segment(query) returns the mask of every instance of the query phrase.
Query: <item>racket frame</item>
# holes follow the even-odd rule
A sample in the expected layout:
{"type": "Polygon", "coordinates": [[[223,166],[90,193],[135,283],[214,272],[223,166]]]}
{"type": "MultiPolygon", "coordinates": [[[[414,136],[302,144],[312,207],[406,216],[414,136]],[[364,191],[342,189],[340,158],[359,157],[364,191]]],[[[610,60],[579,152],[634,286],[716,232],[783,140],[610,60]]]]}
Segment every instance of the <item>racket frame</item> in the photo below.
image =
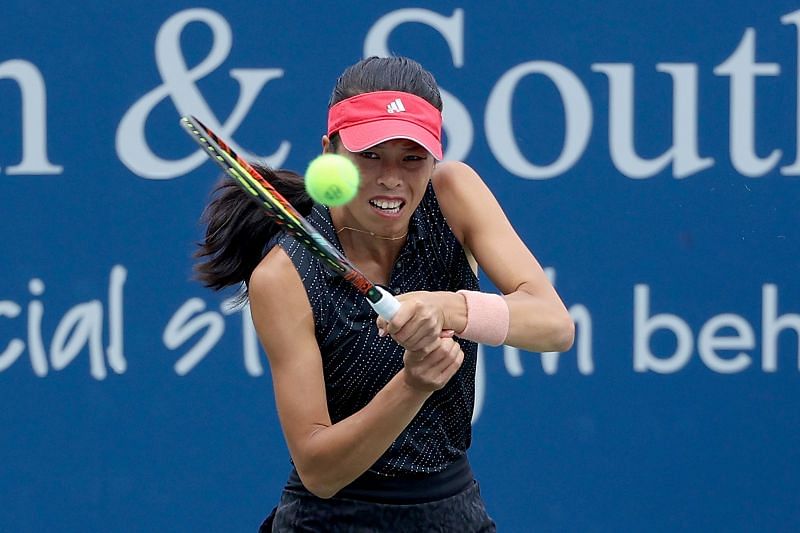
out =
{"type": "Polygon", "coordinates": [[[289,234],[322,261],[323,265],[349,282],[364,296],[375,311],[386,320],[391,320],[401,304],[394,296],[383,288],[373,283],[362,273],[333,245],[292,206],[253,166],[240,156],[223,140],[194,116],[189,115],[181,118],[181,125],[206,154],[213,161],[248,194],[259,201],[266,213],[289,234]]]}

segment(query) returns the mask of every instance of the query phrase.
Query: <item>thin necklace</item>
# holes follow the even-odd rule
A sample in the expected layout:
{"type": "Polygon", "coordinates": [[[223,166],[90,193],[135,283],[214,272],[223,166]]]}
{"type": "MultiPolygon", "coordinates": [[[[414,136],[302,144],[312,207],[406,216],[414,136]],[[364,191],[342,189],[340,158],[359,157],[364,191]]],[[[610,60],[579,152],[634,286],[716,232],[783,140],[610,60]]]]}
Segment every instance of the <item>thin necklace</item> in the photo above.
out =
{"type": "Polygon", "coordinates": [[[408,234],[408,230],[402,235],[393,237],[389,237],[381,235],[376,234],[373,232],[347,226],[344,226],[340,229],[336,230],[337,235],[341,233],[344,230],[349,230],[361,233],[370,235],[370,236],[378,239],[390,241],[394,241],[399,240],[405,238],[408,234]]]}

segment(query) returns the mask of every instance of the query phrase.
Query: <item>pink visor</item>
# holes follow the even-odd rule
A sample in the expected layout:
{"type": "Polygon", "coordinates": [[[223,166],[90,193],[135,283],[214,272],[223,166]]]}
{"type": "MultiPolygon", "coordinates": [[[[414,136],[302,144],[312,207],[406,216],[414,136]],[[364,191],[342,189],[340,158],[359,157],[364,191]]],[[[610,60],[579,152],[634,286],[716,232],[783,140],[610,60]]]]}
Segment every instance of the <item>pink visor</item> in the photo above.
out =
{"type": "Polygon", "coordinates": [[[396,139],[407,139],[415,142],[427,149],[437,160],[442,160],[441,129],[442,120],[440,111],[424,99],[409,93],[397,91],[378,91],[356,95],[339,102],[329,109],[328,120],[328,136],[338,132],[345,148],[352,152],[359,152],[386,141],[396,139]]]}

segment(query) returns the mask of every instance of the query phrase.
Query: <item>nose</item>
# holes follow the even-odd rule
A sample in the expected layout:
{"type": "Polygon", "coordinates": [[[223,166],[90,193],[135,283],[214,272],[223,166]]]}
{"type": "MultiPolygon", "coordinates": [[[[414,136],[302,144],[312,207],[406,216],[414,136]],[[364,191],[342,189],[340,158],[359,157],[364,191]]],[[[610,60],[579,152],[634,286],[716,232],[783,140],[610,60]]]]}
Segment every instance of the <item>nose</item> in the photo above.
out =
{"type": "Polygon", "coordinates": [[[378,179],[378,184],[390,190],[395,189],[402,185],[403,179],[400,170],[397,165],[389,163],[382,165],[378,179]]]}

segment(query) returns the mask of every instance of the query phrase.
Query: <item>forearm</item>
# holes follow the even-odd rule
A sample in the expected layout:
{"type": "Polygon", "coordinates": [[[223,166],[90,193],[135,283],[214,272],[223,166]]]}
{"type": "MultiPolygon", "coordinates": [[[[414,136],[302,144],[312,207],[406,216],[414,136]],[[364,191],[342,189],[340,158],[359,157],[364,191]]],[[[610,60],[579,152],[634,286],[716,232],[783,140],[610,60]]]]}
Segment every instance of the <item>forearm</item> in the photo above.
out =
{"type": "Polygon", "coordinates": [[[521,289],[513,293],[503,296],[509,308],[509,330],[504,344],[531,351],[538,352],[552,351],[561,352],[568,350],[571,346],[574,338],[574,323],[559,298],[549,298],[530,294],[521,289]]]}
{"type": "Polygon", "coordinates": [[[293,459],[303,482],[310,491],[323,498],[332,496],[362,474],[377,461],[415,417],[431,393],[412,388],[404,380],[404,369],[395,375],[379,393],[363,408],[349,417],[329,426],[320,427],[312,432],[304,442],[302,450],[293,451],[293,459]]]}
{"type": "MultiPolygon", "coordinates": [[[[504,314],[508,310],[508,328],[504,339],[494,334],[488,335],[496,340],[488,343],[494,345],[499,343],[532,351],[567,351],[572,344],[574,333],[574,326],[568,313],[557,296],[548,297],[532,294],[523,287],[502,297],[505,304],[495,297],[487,299],[485,295],[450,293],[433,293],[440,297],[440,303],[445,315],[444,329],[451,329],[457,333],[464,332],[468,320],[481,322],[471,324],[473,332],[481,331],[485,334],[488,327],[483,321],[496,319],[498,314],[504,314]],[[481,306],[470,313],[466,295],[471,295],[472,306],[481,306]],[[499,304],[502,308],[495,309],[499,304]]],[[[486,342],[477,338],[471,338],[468,331],[465,338],[486,342]]],[[[502,327],[505,332],[505,324],[501,318],[502,327]]],[[[498,324],[492,324],[492,329],[498,328],[498,324]]]]}

